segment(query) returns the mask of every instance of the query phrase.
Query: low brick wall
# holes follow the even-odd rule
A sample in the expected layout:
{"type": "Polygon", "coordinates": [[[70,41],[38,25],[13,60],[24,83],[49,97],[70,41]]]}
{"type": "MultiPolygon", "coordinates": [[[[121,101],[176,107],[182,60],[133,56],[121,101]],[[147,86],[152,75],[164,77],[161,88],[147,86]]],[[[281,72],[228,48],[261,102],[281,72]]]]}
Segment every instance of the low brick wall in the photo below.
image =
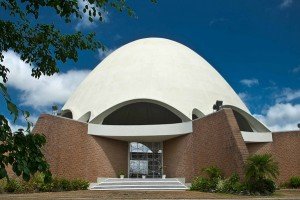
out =
{"type": "Polygon", "coordinates": [[[83,178],[95,182],[97,177],[116,177],[118,172],[122,170],[127,172],[128,163],[127,159],[128,143],[123,141],[119,141],[101,137],[91,136],[87,134],[88,124],[73,120],[55,116],[42,114],[39,118],[33,131],[35,133],[40,133],[45,135],[47,139],[47,143],[44,150],[46,158],[50,165],[52,173],[56,176],[70,178],[83,178]]]}
{"type": "Polygon", "coordinates": [[[289,131],[285,132],[275,132],[272,134],[273,138],[273,143],[252,143],[246,144],[250,154],[256,154],[271,153],[276,161],[278,162],[280,174],[277,181],[278,183],[282,183],[287,181],[293,176],[300,176],[300,131],[289,131]]]}
{"type": "Polygon", "coordinates": [[[164,165],[167,165],[166,172],[167,176],[172,177],[185,177],[188,182],[194,177],[202,173],[201,170],[206,167],[214,165],[217,166],[223,170],[226,176],[230,175],[231,173],[236,172],[242,177],[243,175],[244,162],[248,155],[248,151],[243,140],[232,110],[230,109],[225,109],[197,120],[193,121],[193,133],[166,141],[164,143],[164,165]]]}

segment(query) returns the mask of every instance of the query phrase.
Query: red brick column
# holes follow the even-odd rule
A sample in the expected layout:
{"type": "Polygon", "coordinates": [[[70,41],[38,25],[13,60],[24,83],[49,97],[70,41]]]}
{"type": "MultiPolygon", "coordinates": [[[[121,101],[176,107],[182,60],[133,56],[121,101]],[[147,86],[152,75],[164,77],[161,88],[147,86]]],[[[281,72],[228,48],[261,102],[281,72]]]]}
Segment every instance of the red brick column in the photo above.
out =
{"type": "Polygon", "coordinates": [[[88,125],[85,123],[61,117],[43,114],[39,118],[33,131],[32,132],[44,134],[47,139],[47,143],[45,147],[45,156],[51,167],[52,173],[56,176],[71,178],[81,178],[96,182],[96,177],[115,177],[120,170],[127,171],[128,163],[128,157],[127,153],[128,149],[128,143],[123,141],[119,141],[102,137],[92,136],[87,134],[88,125]]]}
{"type": "Polygon", "coordinates": [[[166,141],[164,143],[164,165],[167,165],[166,176],[177,177],[185,177],[187,181],[191,181],[191,179],[197,175],[201,174],[201,170],[206,167],[214,165],[217,166],[223,170],[227,176],[236,171],[243,178],[243,174],[244,162],[249,154],[240,132],[238,125],[231,109],[224,109],[218,112],[213,113],[200,119],[193,121],[193,133],[166,141]]]}

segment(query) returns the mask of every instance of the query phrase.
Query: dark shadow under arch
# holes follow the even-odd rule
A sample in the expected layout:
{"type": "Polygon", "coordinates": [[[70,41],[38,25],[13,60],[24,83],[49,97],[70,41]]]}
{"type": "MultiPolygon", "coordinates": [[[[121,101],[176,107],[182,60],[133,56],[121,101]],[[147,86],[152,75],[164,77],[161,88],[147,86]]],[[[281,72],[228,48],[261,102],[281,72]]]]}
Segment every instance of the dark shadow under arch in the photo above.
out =
{"type": "Polygon", "coordinates": [[[124,101],[117,104],[109,108],[103,112],[90,119],[90,123],[97,124],[103,124],[104,119],[112,113],[117,110],[127,105],[129,105],[135,103],[143,102],[146,103],[150,103],[161,106],[162,107],[168,110],[181,119],[181,122],[186,122],[192,120],[174,107],[168,104],[161,101],[156,100],[152,99],[131,99],[133,100],[124,101]]]}
{"type": "Polygon", "coordinates": [[[181,123],[182,119],[172,112],[166,108],[162,106],[153,103],[147,102],[136,102],[124,106],[114,111],[105,117],[102,124],[111,125],[147,125],[162,124],[166,124],[181,123]]]}
{"type": "Polygon", "coordinates": [[[68,110],[63,110],[61,116],[67,118],[73,119],[73,116],[72,111],[67,109],[68,110]]]}

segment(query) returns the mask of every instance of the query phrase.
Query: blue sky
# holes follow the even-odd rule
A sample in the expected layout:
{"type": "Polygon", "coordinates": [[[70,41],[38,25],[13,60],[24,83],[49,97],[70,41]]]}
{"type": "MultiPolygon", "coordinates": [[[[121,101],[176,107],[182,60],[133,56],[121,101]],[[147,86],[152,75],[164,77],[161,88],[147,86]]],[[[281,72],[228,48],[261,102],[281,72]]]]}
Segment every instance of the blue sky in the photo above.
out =
{"type": "MultiPolygon", "coordinates": [[[[107,46],[107,52],[98,51],[94,52],[88,51],[80,52],[78,63],[69,62],[60,66],[61,74],[39,80],[32,80],[29,75],[31,67],[19,61],[18,55],[11,52],[6,53],[6,64],[12,68],[11,77],[8,83],[9,91],[20,106],[33,114],[33,122],[41,112],[50,112],[53,103],[62,105],[74,89],[95,66],[110,52],[123,45],[134,40],[147,37],[162,37],[171,39],[190,47],[210,63],[227,81],[240,96],[254,115],[273,130],[283,130],[296,129],[300,119],[300,1],[294,0],[189,0],[182,1],[158,0],[158,4],[153,4],[146,0],[133,0],[128,3],[136,12],[138,18],[133,18],[109,9],[105,15],[105,22],[90,24],[85,18],[81,21],[75,20],[67,25],[52,12],[44,11],[39,21],[47,23],[53,23],[64,32],[68,33],[80,30],[86,33],[91,32],[96,32],[97,38],[107,46]]],[[[8,115],[2,98],[0,102],[1,113],[8,115]]],[[[22,124],[22,120],[18,120],[17,124],[22,124]]],[[[0,17],[8,18],[3,13],[0,17]]]]}

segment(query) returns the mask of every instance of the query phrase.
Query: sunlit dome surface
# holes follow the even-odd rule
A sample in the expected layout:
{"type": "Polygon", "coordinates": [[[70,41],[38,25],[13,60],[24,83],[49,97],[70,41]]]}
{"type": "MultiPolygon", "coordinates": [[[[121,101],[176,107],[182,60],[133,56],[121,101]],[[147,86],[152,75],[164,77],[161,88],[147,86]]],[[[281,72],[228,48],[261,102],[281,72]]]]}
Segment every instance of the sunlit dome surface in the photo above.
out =
{"type": "MultiPolygon", "coordinates": [[[[188,121],[192,119],[193,113],[199,117],[213,112],[213,104],[218,100],[222,100],[224,105],[232,105],[240,109],[249,113],[248,109],[231,87],[224,79],[211,65],[195,52],[187,47],[177,42],[171,40],[160,38],[147,38],[134,41],[121,47],[113,52],[98,65],[86,78],[79,86],[66,103],[63,108],[63,114],[71,113],[73,119],[95,123],[103,123],[107,116],[127,105],[134,105],[130,109],[139,109],[138,103],[148,103],[152,110],[156,109],[154,105],[158,105],[170,111],[182,119],[182,121],[188,121]]],[[[123,113],[127,112],[125,108],[123,113]]]]}

